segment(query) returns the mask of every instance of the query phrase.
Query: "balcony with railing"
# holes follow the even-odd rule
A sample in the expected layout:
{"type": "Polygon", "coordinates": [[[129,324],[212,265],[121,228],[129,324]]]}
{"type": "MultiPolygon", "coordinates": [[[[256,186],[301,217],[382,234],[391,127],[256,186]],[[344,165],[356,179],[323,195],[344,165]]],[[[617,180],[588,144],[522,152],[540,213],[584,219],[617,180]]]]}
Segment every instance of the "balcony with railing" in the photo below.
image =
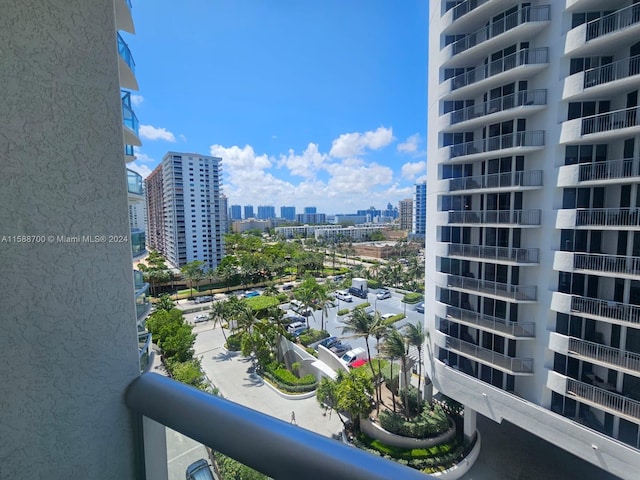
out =
{"type": "Polygon", "coordinates": [[[588,404],[603,410],[617,416],[622,416],[635,423],[640,423],[640,402],[611,391],[569,378],[566,379],[566,393],[582,403],[588,404]]]}
{"type": "Polygon", "coordinates": [[[122,96],[121,103],[122,107],[123,123],[126,128],[124,128],[124,141],[125,145],[141,146],[141,142],[139,138],[139,121],[132,108],[131,103],[131,92],[122,92],[122,96]]]}
{"type": "Polygon", "coordinates": [[[444,80],[441,84],[439,93],[443,100],[451,100],[471,98],[495,86],[522,78],[524,76],[530,78],[549,65],[549,48],[524,49],[486,64],[481,64],[463,73],[444,80]]]}
{"type": "Polygon", "coordinates": [[[483,191],[484,194],[486,190],[505,191],[518,191],[534,189],[543,187],[542,178],[543,175],[541,170],[535,170],[531,171],[519,171],[473,176],[456,178],[448,180],[449,186],[448,192],[466,191],[470,193],[476,190],[483,191]]]}
{"type": "Polygon", "coordinates": [[[640,328],[640,306],[595,298],[586,297],[577,295],[570,295],[570,313],[574,314],[577,313],[583,316],[594,319],[631,327],[636,328],[640,328]]]}
{"type": "Polygon", "coordinates": [[[558,177],[558,187],[585,185],[594,186],[612,184],[624,184],[637,182],[637,178],[640,174],[640,159],[636,158],[607,160],[598,162],[567,165],[560,167],[558,177]]]}
{"type": "Polygon", "coordinates": [[[489,2],[489,0],[465,0],[461,2],[448,8],[447,9],[447,5],[442,5],[445,7],[441,17],[443,17],[442,24],[447,25],[459,19],[468,13],[489,2]]]}
{"type": "Polygon", "coordinates": [[[617,277],[634,278],[640,276],[640,257],[634,256],[624,256],[588,253],[573,253],[573,264],[574,271],[582,271],[607,274],[612,277],[617,277]]]}
{"type": "Polygon", "coordinates": [[[126,145],[125,143],[124,147],[124,151],[125,163],[133,162],[136,158],[134,148],[132,145],[126,145]]]}
{"type": "Polygon", "coordinates": [[[511,357],[479,346],[447,335],[444,348],[470,359],[487,365],[512,375],[529,375],[533,374],[533,359],[529,358],[523,358],[511,357]]]}
{"type": "MultiPolygon", "coordinates": [[[[272,478],[290,480],[302,478],[316,480],[331,478],[337,480],[384,480],[389,479],[424,480],[432,477],[421,472],[363,451],[240,405],[153,373],[148,373],[141,376],[130,385],[125,396],[126,405],[140,417],[144,429],[153,428],[153,434],[164,435],[164,426],[181,433],[272,478]]],[[[162,444],[144,443],[147,466],[159,462],[154,456],[153,446],[162,448],[162,444]]],[[[166,459],[166,452],[156,456],[166,459]]]]}
{"type": "Polygon", "coordinates": [[[478,329],[498,334],[506,337],[526,339],[530,339],[535,337],[535,322],[513,322],[506,320],[472,311],[451,306],[446,306],[446,319],[457,323],[461,323],[478,329]]]}
{"type": "Polygon", "coordinates": [[[495,225],[508,226],[510,225],[524,227],[536,227],[540,225],[541,219],[541,210],[535,209],[527,210],[479,210],[473,211],[469,210],[461,211],[448,211],[448,222],[451,226],[453,224],[468,225],[495,225]]]}
{"type": "Polygon", "coordinates": [[[115,0],[115,11],[116,29],[125,31],[129,33],[135,33],[132,15],[132,5],[131,0],[115,0]]]}
{"type": "Polygon", "coordinates": [[[497,153],[502,156],[515,155],[543,149],[545,144],[545,133],[542,129],[537,131],[515,132],[511,133],[448,146],[444,150],[444,161],[449,160],[463,161],[478,160],[491,157],[497,153]]]}
{"type": "Polygon", "coordinates": [[[537,286],[533,285],[514,285],[456,275],[447,275],[447,287],[467,292],[472,294],[492,297],[497,299],[515,302],[537,302],[537,286]]]}
{"type": "Polygon", "coordinates": [[[452,111],[447,114],[449,126],[442,131],[461,131],[479,126],[483,126],[489,123],[493,123],[517,117],[521,118],[537,111],[543,110],[547,103],[547,89],[522,91],[500,97],[475,105],[452,111]]]}
{"type": "Polygon", "coordinates": [[[143,187],[143,180],[141,175],[134,171],[127,169],[127,181],[128,193],[135,195],[141,196],[144,192],[143,187]]]}
{"type": "Polygon", "coordinates": [[[631,107],[615,111],[597,114],[595,115],[568,120],[562,123],[560,138],[560,143],[583,143],[613,140],[619,138],[640,134],[640,107],[631,107]]]}
{"type": "Polygon", "coordinates": [[[514,248],[493,246],[475,245],[452,243],[447,243],[449,257],[457,257],[469,259],[484,260],[513,264],[534,265],[539,263],[539,248],[514,248]]]}
{"type": "Polygon", "coordinates": [[[568,346],[568,353],[573,356],[579,357],[593,363],[599,364],[608,368],[623,369],[635,376],[640,376],[640,354],[611,347],[601,344],[573,337],[569,337],[568,346]]]}
{"type": "Polygon", "coordinates": [[[133,90],[138,90],[138,84],[135,75],[135,62],[127,44],[118,32],[117,36],[119,59],[119,69],[120,87],[133,90]]]}
{"type": "Polygon", "coordinates": [[[499,44],[504,45],[522,38],[528,38],[535,35],[548,24],[550,17],[550,5],[529,6],[504,16],[444,47],[443,56],[447,59],[443,63],[444,67],[461,66],[479,62],[499,44]]]}
{"type": "Polygon", "coordinates": [[[563,99],[582,100],[593,99],[610,96],[626,88],[632,89],[637,84],[640,77],[640,55],[635,56],[623,59],[573,74],[566,78],[564,82],[563,99]]]}
{"type": "Polygon", "coordinates": [[[590,209],[576,209],[576,218],[575,227],[600,227],[623,228],[634,228],[640,226],[640,209],[634,208],[594,208],[590,209]]]}

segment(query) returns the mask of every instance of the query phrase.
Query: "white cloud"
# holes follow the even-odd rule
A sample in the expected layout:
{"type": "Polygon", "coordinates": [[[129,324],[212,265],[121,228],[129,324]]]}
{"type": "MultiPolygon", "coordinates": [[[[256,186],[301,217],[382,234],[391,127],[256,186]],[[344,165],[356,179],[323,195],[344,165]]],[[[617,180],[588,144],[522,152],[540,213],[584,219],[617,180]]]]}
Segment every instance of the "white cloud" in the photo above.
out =
{"type": "Polygon", "coordinates": [[[416,134],[409,136],[405,142],[398,144],[397,149],[400,152],[413,153],[417,151],[419,143],[421,142],[420,136],[417,132],[416,134]]]}
{"type": "Polygon", "coordinates": [[[340,135],[337,139],[333,140],[330,155],[336,158],[346,158],[361,155],[365,149],[376,150],[384,147],[388,145],[394,140],[392,128],[379,127],[376,131],[368,131],[364,133],[355,132],[340,135]]]}
{"type": "Polygon", "coordinates": [[[140,138],[148,140],[164,140],[170,142],[176,142],[174,134],[164,128],[160,128],[154,127],[150,125],[140,125],[139,130],[140,138]]]}
{"type": "Polygon", "coordinates": [[[402,177],[411,180],[415,178],[419,175],[426,173],[426,162],[421,161],[413,163],[411,162],[402,165],[401,170],[402,177]]]}
{"type": "Polygon", "coordinates": [[[389,184],[392,180],[393,172],[390,168],[376,164],[365,165],[364,163],[356,160],[350,160],[340,163],[332,164],[327,166],[327,170],[332,176],[328,183],[329,196],[334,197],[338,196],[363,195],[360,199],[363,203],[370,203],[368,196],[377,186],[389,184]]]}
{"type": "Polygon", "coordinates": [[[183,142],[187,142],[187,137],[183,134],[179,134],[179,139],[183,142]]]}
{"type": "Polygon", "coordinates": [[[137,162],[150,163],[156,163],[156,160],[145,153],[141,152],[138,147],[134,147],[134,152],[136,159],[137,162]]]}
{"type": "Polygon", "coordinates": [[[241,169],[249,171],[257,171],[269,168],[273,165],[271,159],[266,155],[256,155],[253,149],[250,145],[246,145],[242,148],[237,146],[225,147],[221,145],[215,144],[210,147],[210,152],[212,156],[218,157],[222,158],[225,171],[229,169],[233,172],[241,169]]]}
{"type": "Polygon", "coordinates": [[[136,161],[129,163],[126,164],[126,167],[138,173],[144,178],[146,178],[153,171],[146,165],[142,165],[138,164],[136,159],[136,161]]]}
{"type": "Polygon", "coordinates": [[[296,155],[293,149],[290,149],[287,156],[281,155],[277,166],[285,166],[290,170],[292,174],[308,178],[312,178],[315,174],[315,172],[321,168],[327,160],[327,155],[319,152],[317,144],[309,143],[302,155],[296,155]]]}
{"type": "Polygon", "coordinates": [[[144,97],[140,95],[131,94],[130,98],[133,105],[134,106],[138,106],[142,104],[144,100],[144,97]]]}

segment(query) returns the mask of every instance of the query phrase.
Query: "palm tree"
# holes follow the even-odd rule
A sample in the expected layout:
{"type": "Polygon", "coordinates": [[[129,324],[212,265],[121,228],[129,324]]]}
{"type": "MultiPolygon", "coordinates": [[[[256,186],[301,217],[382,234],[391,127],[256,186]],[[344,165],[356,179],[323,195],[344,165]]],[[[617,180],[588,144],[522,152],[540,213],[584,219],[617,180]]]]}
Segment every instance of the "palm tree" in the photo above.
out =
{"type": "Polygon", "coordinates": [[[392,329],[387,336],[382,346],[383,351],[387,357],[399,358],[401,361],[404,384],[404,402],[405,416],[408,421],[410,417],[408,398],[408,381],[407,372],[408,368],[407,355],[407,347],[405,338],[402,335],[397,329],[392,329]]]}
{"type": "MultiPolygon", "coordinates": [[[[380,342],[388,333],[391,327],[382,319],[380,312],[376,310],[373,317],[373,323],[371,327],[371,334],[376,338],[376,351],[380,354],[380,342]]],[[[378,403],[377,406],[377,412],[379,413],[380,404],[382,400],[382,386],[381,379],[382,381],[381,363],[378,361],[378,374],[376,384],[376,391],[378,403]]]]}
{"type": "Polygon", "coordinates": [[[420,399],[420,394],[422,375],[422,348],[427,335],[427,331],[423,330],[422,323],[419,322],[415,325],[409,323],[404,326],[405,332],[405,339],[408,345],[416,347],[418,351],[418,399],[417,397],[418,413],[419,413],[421,404],[420,399]]]}
{"type": "Polygon", "coordinates": [[[212,304],[211,310],[210,317],[213,322],[214,329],[216,325],[220,325],[226,344],[227,342],[227,338],[226,334],[224,330],[223,323],[226,312],[226,307],[225,302],[218,301],[212,304]]]}
{"type": "Polygon", "coordinates": [[[203,261],[195,260],[184,265],[181,269],[181,271],[185,279],[187,279],[190,283],[190,297],[192,297],[193,283],[199,281],[203,278],[204,273],[202,269],[203,261]]]}

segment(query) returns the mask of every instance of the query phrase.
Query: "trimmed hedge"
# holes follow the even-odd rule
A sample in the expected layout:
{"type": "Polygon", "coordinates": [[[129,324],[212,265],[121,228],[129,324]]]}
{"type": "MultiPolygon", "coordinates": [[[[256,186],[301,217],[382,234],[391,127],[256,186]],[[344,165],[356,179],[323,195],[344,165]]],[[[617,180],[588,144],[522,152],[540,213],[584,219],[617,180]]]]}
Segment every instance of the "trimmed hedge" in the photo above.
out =
{"type": "Polygon", "coordinates": [[[346,309],[342,309],[338,310],[337,314],[338,316],[342,316],[347,314],[351,311],[347,308],[346,309]]]}
{"type": "Polygon", "coordinates": [[[412,293],[408,293],[403,297],[402,302],[409,304],[416,304],[422,301],[423,301],[424,297],[422,293],[410,292],[412,293]]]}
{"type": "Polygon", "coordinates": [[[288,370],[281,364],[277,362],[273,362],[265,367],[265,368],[262,372],[263,377],[270,381],[272,383],[279,389],[289,393],[303,393],[312,391],[317,388],[317,382],[314,376],[310,374],[300,378],[288,370]]]}
{"type": "Polygon", "coordinates": [[[330,335],[326,330],[320,330],[311,329],[306,332],[300,335],[299,334],[300,343],[305,346],[310,345],[308,344],[314,343],[329,337],[330,335]]]}
{"type": "Polygon", "coordinates": [[[406,315],[402,313],[399,313],[389,318],[384,321],[385,325],[390,325],[403,319],[407,316],[406,315]]]}
{"type": "Polygon", "coordinates": [[[390,411],[381,411],[378,417],[381,427],[390,432],[401,436],[419,439],[430,438],[435,437],[444,433],[450,428],[449,422],[447,417],[443,410],[439,405],[435,405],[432,410],[426,407],[417,417],[407,421],[403,415],[390,411]]]}
{"type": "Polygon", "coordinates": [[[227,342],[226,344],[227,350],[232,351],[240,351],[241,347],[242,333],[238,333],[236,334],[232,334],[227,337],[227,342]]]}
{"type": "Polygon", "coordinates": [[[360,309],[365,308],[370,306],[372,305],[368,302],[364,302],[354,307],[354,311],[356,309],[360,309]]]}
{"type": "Polygon", "coordinates": [[[383,285],[378,280],[370,279],[367,280],[368,288],[374,289],[378,289],[383,285]]]}

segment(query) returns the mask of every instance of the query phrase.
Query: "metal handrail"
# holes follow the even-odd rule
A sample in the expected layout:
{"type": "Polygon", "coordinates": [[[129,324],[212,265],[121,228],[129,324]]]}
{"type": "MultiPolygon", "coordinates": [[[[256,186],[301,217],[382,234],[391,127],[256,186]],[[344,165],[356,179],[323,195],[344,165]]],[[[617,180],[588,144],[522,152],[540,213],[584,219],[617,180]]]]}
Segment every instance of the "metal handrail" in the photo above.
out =
{"type": "Polygon", "coordinates": [[[451,319],[472,324],[496,331],[505,334],[509,334],[516,337],[525,337],[530,338],[535,336],[535,322],[513,322],[473,311],[451,306],[447,306],[446,311],[447,319],[451,319]]]}
{"type": "Polygon", "coordinates": [[[622,350],[597,343],[584,340],[574,337],[569,337],[569,352],[573,353],[608,364],[613,365],[635,371],[640,371],[640,354],[635,353],[622,350]]]}
{"type": "Polygon", "coordinates": [[[545,134],[544,130],[538,130],[536,131],[522,131],[496,136],[489,137],[478,140],[450,145],[449,148],[449,158],[452,159],[463,156],[512,148],[521,147],[533,147],[544,146],[545,142],[545,134]]]}
{"type": "Polygon", "coordinates": [[[597,133],[638,126],[640,107],[636,106],[615,111],[598,114],[586,117],[582,117],[581,131],[581,135],[597,133]]]}
{"type": "Polygon", "coordinates": [[[539,263],[539,248],[514,248],[493,246],[475,245],[452,243],[448,243],[448,256],[460,256],[485,259],[508,261],[520,263],[539,263]]]}
{"type": "Polygon", "coordinates": [[[537,286],[533,285],[514,285],[486,280],[448,274],[447,277],[447,287],[460,288],[477,292],[481,294],[489,294],[513,300],[528,301],[537,301],[537,286]]]}
{"type": "Polygon", "coordinates": [[[548,47],[531,49],[524,49],[491,62],[489,64],[476,67],[468,71],[450,78],[451,86],[452,91],[478,82],[517,67],[525,65],[549,63],[549,51],[548,47]]]}
{"type": "Polygon", "coordinates": [[[448,223],[479,224],[488,224],[529,225],[540,225],[541,221],[541,210],[537,209],[532,209],[528,210],[502,210],[448,211],[448,223]]]}
{"type": "Polygon", "coordinates": [[[588,41],[638,23],[640,22],[640,4],[632,4],[608,15],[592,20],[586,24],[586,34],[585,41],[588,41]]]}
{"type": "Polygon", "coordinates": [[[636,256],[622,256],[601,254],[579,253],[574,253],[574,269],[586,270],[590,270],[602,272],[621,274],[632,274],[636,275],[640,274],[640,257],[636,256]]]}
{"type": "Polygon", "coordinates": [[[640,209],[634,208],[593,208],[589,209],[577,209],[576,214],[576,226],[611,226],[615,227],[624,226],[640,226],[640,209]]]}
{"type": "Polygon", "coordinates": [[[571,303],[570,307],[572,312],[576,312],[588,315],[597,316],[635,324],[640,324],[640,306],[618,302],[575,295],[571,296],[571,303]]]}
{"type": "Polygon", "coordinates": [[[445,347],[471,357],[477,360],[497,366],[509,371],[517,373],[533,373],[533,358],[521,358],[511,357],[479,346],[447,335],[446,340],[445,347]]]}
{"type": "Polygon", "coordinates": [[[634,75],[640,74],[640,55],[635,56],[586,70],[584,72],[583,88],[588,88],[618,80],[623,78],[627,78],[634,75]]]}
{"type": "Polygon", "coordinates": [[[546,21],[550,20],[550,6],[548,5],[525,7],[501,18],[478,30],[469,34],[452,43],[452,55],[458,54],[517,27],[526,23],[533,22],[546,21]]]}
{"type": "Polygon", "coordinates": [[[287,480],[303,478],[310,480],[323,480],[329,478],[337,480],[381,480],[392,479],[423,480],[430,477],[416,470],[365,452],[259,412],[154,373],[145,373],[131,383],[125,395],[126,405],[135,412],[162,424],[273,478],[287,480]]]}
{"type": "Polygon", "coordinates": [[[635,177],[634,176],[640,175],[640,163],[637,158],[635,159],[628,158],[581,164],[579,166],[579,181],[587,181],[635,177]]]}
{"type": "Polygon", "coordinates": [[[534,170],[530,171],[519,171],[491,174],[475,176],[455,178],[449,180],[449,191],[483,189],[521,186],[519,187],[542,186],[542,170],[534,170]]]}
{"type": "Polygon", "coordinates": [[[139,129],[139,123],[138,119],[131,106],[130,92],[124,92],[121,102],[122,108],[123,118],[123,122],[125,126],[129,128],[133,131],[138,135],[139,129]]]}
{"type": "Polygon", "coordinates": [[[466,107],[449,112],[451,125],[499,112],[523,106],[543,105],[547,105],[547,89],[539,89],[535,90],[522,91],[492,99],[477,105],[466,107]]]}
{"type": "Polygon", "coordinates": [[[118,46],[118,51],[121,57],[135,74],[135,62],[133,58],[132,54],[127,44],[119,33],[117,34],[118,46]]]}
{"type": "Polygon", "coordinates": [[[490,0],[466,0],[461,3],[454,6],[448,10],[443,13],[452,9],[453,20],[456,20],[483,4],[488,2],[490,0]]]}
{"type": "Polygon", "coordinates": [[[566,388],[568,393],[589,401],[613,411],[635,418],[640,418],[640,402],[631,399],[622,395],[582,382],[567,377],[567,384],[566,388]]]}

